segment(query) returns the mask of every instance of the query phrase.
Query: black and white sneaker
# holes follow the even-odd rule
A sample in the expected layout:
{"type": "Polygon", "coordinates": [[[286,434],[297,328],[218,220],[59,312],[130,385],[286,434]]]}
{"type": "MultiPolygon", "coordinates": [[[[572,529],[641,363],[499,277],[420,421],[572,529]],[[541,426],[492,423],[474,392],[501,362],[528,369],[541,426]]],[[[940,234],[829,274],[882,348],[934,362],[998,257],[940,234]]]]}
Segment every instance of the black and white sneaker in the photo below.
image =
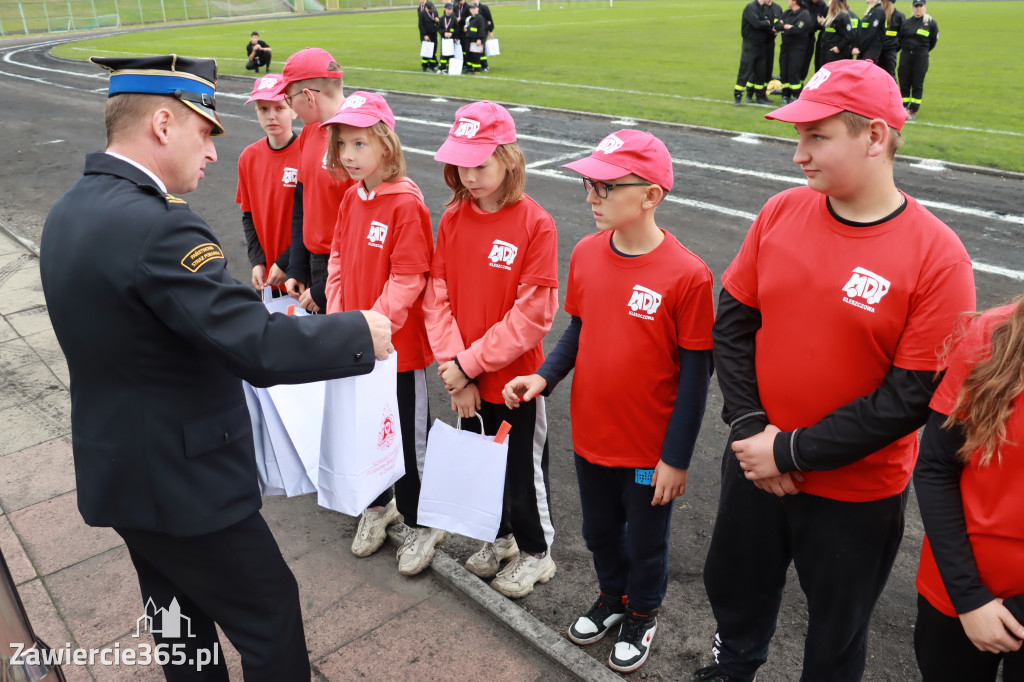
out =
{"type": "Polygon", "coordinates": [[[694,682],[756,682],[756,678],[749,678],[730,675],[722,671],[717,664],[698,669],[693,676],[694,682]]]}
{"type": "Polygon", "coordinates": [[[609,664],[612,669],[618,672],[632,672],[638,669],[646,662],[657,627],[657,618],[655,613],[642,614],[629,609],[623,621],[617,640],[609,656],[609,664]]]}
{"type": "Polygon", "coordinates": [[[625,609],[624,598],[607,597],[603,592],[589,610],[572,624],[568,630],[567,636],[573,642],[580,645],[589,645],[601,640],[613,626],[621,622],[625,615],[625,609]]]}

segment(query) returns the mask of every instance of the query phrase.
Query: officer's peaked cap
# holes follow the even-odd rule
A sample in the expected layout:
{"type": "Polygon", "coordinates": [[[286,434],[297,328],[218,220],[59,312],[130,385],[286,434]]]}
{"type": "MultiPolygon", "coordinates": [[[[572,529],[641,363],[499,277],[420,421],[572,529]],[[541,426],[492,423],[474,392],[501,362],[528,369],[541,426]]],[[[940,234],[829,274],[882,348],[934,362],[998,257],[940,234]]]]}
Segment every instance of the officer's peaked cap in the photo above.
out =
{"type": "Polygon", "coordinates": [[[213,135],[223,135],[225,131],[216,113],[215,95],[217,78],[217,65],[215,59],[182,57],[172,54],[146,57],[91,57],[89,61],[110,70],[108,97],[124,93],[165,95],[175,98],[214,124],[213,135]]]}

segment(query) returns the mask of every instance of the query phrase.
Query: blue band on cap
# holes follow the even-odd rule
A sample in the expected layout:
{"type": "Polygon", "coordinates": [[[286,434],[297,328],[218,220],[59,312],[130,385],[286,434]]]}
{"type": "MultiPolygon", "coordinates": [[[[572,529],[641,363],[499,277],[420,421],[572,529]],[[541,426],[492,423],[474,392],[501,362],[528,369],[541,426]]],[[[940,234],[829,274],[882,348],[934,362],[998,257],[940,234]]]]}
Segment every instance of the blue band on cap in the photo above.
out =
{"type": "Polygon", "coordinates": [[[201,95],[205,94],[211,98],[215,96],[215,89],[201,81],[189,78],[161,75],[125,74],[115,74],[110,76],[108,96],[125,93],[137,93],[171,95],[177,90],[196,93],[201,95]]]}

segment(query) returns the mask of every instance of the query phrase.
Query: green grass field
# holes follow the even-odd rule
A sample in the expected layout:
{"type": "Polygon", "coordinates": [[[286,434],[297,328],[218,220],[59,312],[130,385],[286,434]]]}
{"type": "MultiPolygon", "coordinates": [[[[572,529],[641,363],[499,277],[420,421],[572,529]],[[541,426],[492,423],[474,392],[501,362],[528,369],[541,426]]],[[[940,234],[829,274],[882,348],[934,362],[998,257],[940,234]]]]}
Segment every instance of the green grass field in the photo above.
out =
{"type": "MultiPolygon", "coordinates": [[[[82,59],[94,54],[157,54],[170,52],[218,59],[222,73],[245,74],[243,44],[254,28],[273,46],[278,70],[286,55],[309,45],[327,48],[344,67],[346,89],[389,89],[530,104],[795,137],[789,125],[763,120],[764,108],[752,106],[735,107],[730,103],[740,52],[739,26],[743,0],[621,0],[612,7],[606,2],[547,3],[540,12],[517,5],[492,7],[502,54],[492,59],[490,75],[451,77],[420,73],[415,10],[325,15],[196,26],[83,41],[55,47],[57,55],[82,59]]],[[[919,120],[906,126],[903,154],[1024,171],[1024,91],[1017,86],[1019,26],[1024,25],[1024,1],[962,2],[935,0],[928,7],[941,29],[941,40],[933,53],[919,120]]],[[[863,14],[864,4],[857,2],[853,10],[863,14]]],[[[899,7],[909,13],[909,1],[899,7]]]]}

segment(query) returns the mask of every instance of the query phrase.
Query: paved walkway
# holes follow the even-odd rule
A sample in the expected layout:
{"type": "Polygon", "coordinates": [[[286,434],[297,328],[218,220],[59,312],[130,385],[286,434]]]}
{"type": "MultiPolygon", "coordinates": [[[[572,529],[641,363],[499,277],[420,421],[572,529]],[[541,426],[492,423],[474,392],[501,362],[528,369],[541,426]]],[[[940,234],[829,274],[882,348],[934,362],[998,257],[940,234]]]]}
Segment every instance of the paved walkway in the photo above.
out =
{"type": "MultiPolygon", "coordinates": [[[[383,549],[368,559],[355,559],[348,550],[356,520],[318,507],[312,495],[289,499],[266,497],[263,511],[301,588],[307,643],[317,680],[592,680],[618,678],[441,553],[430,570],[410,580],[397,574],[394,557],[397,529],[383,549]]],[[[70,432],[69,378],[66,364],[49,323],[38,274],[38,259],[30,249],[0,230],[0,509],[0,545],[36,632],[51,648],[135,648],[152,639],[133,637],[142,606],[134,571],[122,540],[111,529],[86,527],[77,510],[70,432]]],[[[159,666],[109,666],[97,661],[63,667],[69,681],[163,680],[159,666]]],[[[232,680],[242,680],[238,656],[222,636],[232,680]]]]}

